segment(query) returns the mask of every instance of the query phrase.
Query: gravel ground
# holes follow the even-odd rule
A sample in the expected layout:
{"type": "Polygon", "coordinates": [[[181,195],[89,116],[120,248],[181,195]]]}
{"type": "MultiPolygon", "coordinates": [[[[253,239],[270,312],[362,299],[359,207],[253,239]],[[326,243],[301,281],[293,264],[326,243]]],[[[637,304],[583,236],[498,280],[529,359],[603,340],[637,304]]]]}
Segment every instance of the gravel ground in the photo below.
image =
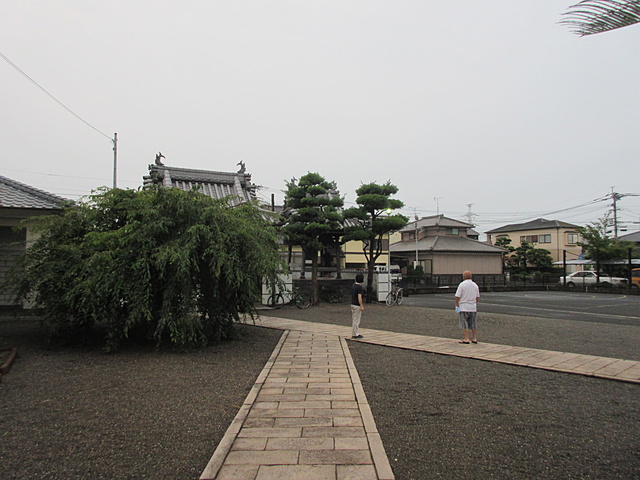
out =
{"type": "Polygon", "coordinates": [[[45,479],[67,480],[106,479],[145,479],[182,480],[199,478],[224,433],[239,409],[280,338],[282,332],[254,327],[241,327],[242,339],[188,353],[160,353],[150,349],[123,350],[115,354],[104,354],[97,348],[47,349],[40,337],[38,323],[30,320],[0,321],[0,346],[17,346],[19,357],[0,385],[0,478],[4,480],[45,479]]]}
{"type": "MultiPolygon", "coordinates": [[[[0,479],[197,479],[279,339],[280,331],[243,326],[241,340],[185,354],[160,353],[152,350],[125,350],[109,356],[90,348],[48,349],[38,336],[37,322],[0,321],[0,346],[19,346],[19,358],[0,384],[0,411],[2,439],[0,446],[0,479]]],[[[560,373],[350,342],[350,347],[397,479],[575,479],[640,479],[640,386],[560,373]]],[[[638,327],[479,314],[480,341],[640,360],[638,327]]],[[[452,312],[418,307],[367,305],[361,327],[454,338],[460,335],[452,312]]],[[[349,308],[345,305],[325,305],[304,310],[287,307],[264,314],[327,323],[350,325],[349,308]]]]}
{"type": "MultiPolygon", "coordinates": [[[[640,385],[624,383],[448,356],[349,342],[352,354],[397,480],[452,479],[640,479],[640,385]]],[[[640,327],[480,314],[479,319],[479,339],[490,342],[639,360],[640,327]]],[[[451,338],[461,337],[453,312],[418,307],[367,305],[363,317],[361,329],[370,328],[451,338]]],[[[350,325],[350,316],[347,305],[317,307],[304,311],[284,308],[271,315],[330,323],[350,325]]]]}

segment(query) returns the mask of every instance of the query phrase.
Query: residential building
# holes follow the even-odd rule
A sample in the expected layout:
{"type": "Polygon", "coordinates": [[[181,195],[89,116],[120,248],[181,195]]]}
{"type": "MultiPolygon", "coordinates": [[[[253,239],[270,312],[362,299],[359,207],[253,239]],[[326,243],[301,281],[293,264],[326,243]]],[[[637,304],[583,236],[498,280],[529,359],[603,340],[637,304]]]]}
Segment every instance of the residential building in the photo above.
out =
{"type": "Polygon", "coordinates": [[[564,251],[566,254],[566,260],[576,260],[582,253],[582,248],[577,244],[583,240],[578,232],[578,226],[573,224],[557,220],[550,220],[539,218],[528,222],[506,225],[486,232],[488,243],[493,244],[500,238],[509,238],[511,242],[510,246],[517,248],[523,242],[527,242],[538,248],[548,250],[554,262],[563,260],[564,251]]]}
{"type": "Polygon", "coordinates": [[[636,244],[636,246],[640,246],[640,231],[636,232],[634,232],[623,235],[618,236],[618,240],[621,241],[632,242],[636,244]]]}
{"type": "MultiPolygon", "coordinates": [[[[23,220],[38,216],[61,213],[66,199],[46,192],[5,177],[0,176],[0,286],[6,281],[8,272],[14,265],[18,257],[24,253],[28,245],[37,238],[37,234],[28,226],[23,229],[15,229],[23,220]]],[[[0,306],[13,305],[13,300],[11,295],[5,292],[0,292],[0,306]]]]}
{"type": "Polygon", "coordinates": [[[474,274],[501,275],[503,271],[502,255],[507,251],[502,248],[469,238],[468,234],[475,235],[472,224],[460,221],[440,215],[436,215],[422,218],[408,224],[399,234],[400,240],[390,245],[391,262],[403,266],[419,264],[427,275],[459,275],[465,270],[471,270],[474,274]]]}

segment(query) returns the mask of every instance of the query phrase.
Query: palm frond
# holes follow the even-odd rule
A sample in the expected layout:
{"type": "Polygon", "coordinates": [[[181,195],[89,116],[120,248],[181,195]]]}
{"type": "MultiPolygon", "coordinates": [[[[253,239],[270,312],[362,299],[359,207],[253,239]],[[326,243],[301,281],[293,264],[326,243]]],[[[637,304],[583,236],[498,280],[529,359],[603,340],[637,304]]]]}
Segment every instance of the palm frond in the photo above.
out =
{"type": "Polygon", "coordinates": [[[573,33],[582,36],[600,33],[628,26],[640,22],[640,0],[584,0],[572,6],[563,14],[564,18],[560,23],[569,26],[573,33]]]}

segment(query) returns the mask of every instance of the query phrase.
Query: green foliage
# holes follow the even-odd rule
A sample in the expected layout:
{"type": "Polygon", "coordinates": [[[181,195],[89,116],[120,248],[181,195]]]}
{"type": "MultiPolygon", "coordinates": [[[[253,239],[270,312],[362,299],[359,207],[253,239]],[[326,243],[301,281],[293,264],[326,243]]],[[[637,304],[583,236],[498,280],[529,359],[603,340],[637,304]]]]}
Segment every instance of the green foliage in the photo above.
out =
{"type": "Polygon", "coordinates": [[[569,7],[568,11],[563,14],[564,18],[560,23],[568,25],[573,32],[581,36],[596,34],[610,31],[616,29],[626,27],[640,22],[640,6],[637,0],[582,0],[569,7]]]}
{"type": "Polygon", "coordinates": [[[425,275],[423,266],[422,265],[418,265],[414,267],[413,265],[408,265],[407,268],[407,277],[412,277],[418,279],[424,278],[425,275]]]}
{"type": "Polygon", "coordinates": [[[536,248],[531,244],[527,242],[522,242],[520,247],[514,249],[510,259],[511,266],[510,270],[514,273],[521,273],[525,274],[530,273],[530,269],[540,272],[550,272],[553,268],[553,260],[549,252],[545,249],[536,248]]]}
{"type": "Polygon", "coordinates": [[[495,245],[500,247],[505,248],[510,252],[513,252],[515,249],[515,247],[511,246],[512,240],[508,237],[504,236],[506,237],[500,237],[496,239],[495,244],[495,245]]]}
{"type": "Polygon", "coordinates": [[[389,182],[382,184],[371,183],[362,185],[356,190],[358,207],[349,208],[343,212],[344,218],[352,220],[352,225],[345,229],[344,241],[356,240],[363,241],[363,249],[368,265],[367,302],[371,302],[373,298],[372,290],[374,266],[377,259],[382,254],[382,240],[385,235],[402,229],[408,223],[408,218],[400,214],[391,214],[392,211],[403,207],[405,205],[401,201],[390,197],[398,192],[398,188],[389,182]]]}
{"type": "Polygon", "coordinates": [[[139,191],[117,189],[99,192],[87,201],[66,209],[63,216],[40,219],[39,228],[42,236],[26,251],[16,283],[19,299],[33,299],[46,320],[56,332],[86,332],[97,327],[105,331],[105,350],[115,351],[124,339],[132,335],[139,335],[155,341],[157,345],[168,343],[179,348],[195,347],[230,337],[241,314],[255,315],[254,302],[259,297],[263,278],[274,279],[281,265],[274,229],[263,217],[255,205],[246,204],[233,208],[196,191],[185,192],[177,189],[153,188],[139,191]]]}
{"type": "Polygon", "coordinates": [[[335,182],[329,182],[319,174],[310,172],[300,178],[298,182],[294,180],[287,182],[287,190],[285,194],[285,207],[291,211],[287,224],[283,228],[286,244],[291,245],[300,245],[306,253],[308,259],[312,259],[312,285],[313,303],[318,304],[317,263],[318,253],[322,248],[336,243],[337,239],[342,233],[342,215],[341,211],[344,201],[340,196],[335,182]]]}
{"type": "Polygon", "coordinates": [[[636,245],[632,242],[627,242],[614,239],[608,237],[605,231],[606,225],[595,223],[577,229],[584,241],[577,244],[583,248],[584,256],[589,259],[609,260],[622,259],[627,258],[629,249],[633,249],[636,245]]]}

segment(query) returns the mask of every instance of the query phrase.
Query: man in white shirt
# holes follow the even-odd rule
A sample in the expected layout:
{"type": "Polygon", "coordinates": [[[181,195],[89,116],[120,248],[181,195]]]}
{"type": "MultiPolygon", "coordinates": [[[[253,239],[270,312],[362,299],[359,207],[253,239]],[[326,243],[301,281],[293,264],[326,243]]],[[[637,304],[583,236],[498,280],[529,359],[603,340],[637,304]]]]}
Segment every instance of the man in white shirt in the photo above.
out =
{"type": "Polygon", "coordinates": [[[463,330],[464,340],[458,343],[468,344],[471,343],[477,344],[477,303],[480,299],[479,288],[477,284],[472,279],[472,272],[467,270],[463,272],[463,280],[459,285],[455,294],[455,310],[459,315],[459,326],[463,330]],[[471,341],[469,334],[470,329],[472,334],[471,341]]]}

